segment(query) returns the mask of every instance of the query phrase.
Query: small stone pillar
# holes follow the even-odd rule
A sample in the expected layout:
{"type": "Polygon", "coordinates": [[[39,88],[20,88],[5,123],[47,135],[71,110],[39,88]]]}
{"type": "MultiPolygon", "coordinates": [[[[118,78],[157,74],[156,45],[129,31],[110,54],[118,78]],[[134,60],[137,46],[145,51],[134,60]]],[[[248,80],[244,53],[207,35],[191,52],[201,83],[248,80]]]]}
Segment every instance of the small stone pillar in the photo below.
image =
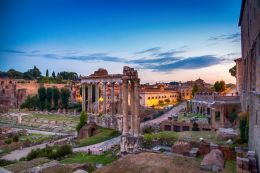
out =
{"type": "Polygon", "coordinates": [[[82,87],[82,111],[85,112],[86,110],[86,101],[85,88],[85,84],[83,84],[82,87]]]}

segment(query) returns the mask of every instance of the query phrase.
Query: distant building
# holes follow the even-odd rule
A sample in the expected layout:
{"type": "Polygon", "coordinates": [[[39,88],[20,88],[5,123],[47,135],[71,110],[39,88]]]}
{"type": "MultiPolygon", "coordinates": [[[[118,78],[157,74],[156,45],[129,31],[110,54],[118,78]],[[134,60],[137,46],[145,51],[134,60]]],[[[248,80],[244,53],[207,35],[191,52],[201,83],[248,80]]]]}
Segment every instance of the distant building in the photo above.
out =
{"type": "Polygon", "coordinates": [[[140,105],[147,107],[150,107],[159,105],[160,102],[175,103],[177,102],[180,96],[178,91],[168,88],[167,89],[165,85],[151,85],[147,86],[147,85],[142,87],[139,93],[140,93],[140,105]]]}
{"type": "Polygon", "coordinates": [[[207,93],[203,92],[205,93],[197,93],[192,100],[188,101],[187,105],[187,109],[189,113],[190,112],[197,114],[201,114],[208,115],[211,121],[211,125],[212,129],[217,129],[221,127],[229,128],[237,124],[235,122],[231,122],[231,119],[232,113],[238,114],[241,110],[241,106],[240,97],[238,96],[223,96],[213,92],[207,93]]]}
{"type": "MultiPolygon", "coordinates": [[[[243,0],[240,14],[239,25],[241,28],[242,55],[242,83],[241,100],[242,110],[245,114],[249,115],[249,148],[256,151],[258,158],[260,157],[260,0],[243,0]]],[[[258,160],[258,165],[260,168],[260,158],[258,160]]]]}

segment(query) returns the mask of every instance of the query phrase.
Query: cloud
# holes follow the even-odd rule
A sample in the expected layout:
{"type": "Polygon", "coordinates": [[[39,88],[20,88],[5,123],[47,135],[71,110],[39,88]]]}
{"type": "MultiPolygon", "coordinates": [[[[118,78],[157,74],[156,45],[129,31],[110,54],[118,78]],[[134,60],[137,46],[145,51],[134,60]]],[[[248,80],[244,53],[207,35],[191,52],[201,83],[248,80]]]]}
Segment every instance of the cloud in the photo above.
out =
{"type": "Polygon", "coordinates": [[[212,41],[226,41],[224,40],[228,41],[235,42],[240,42],[241,38],[241,34],[239,33],[234,33],[232,34],[223,34],[218,36],[212,37],[211,37],[207,40],[212,41]]]}
{"type": "Polygon", "coordinates": [[[155,65],[153,64],[144,66],[143,68],[150,69],[154,70],[152,71],[157,71],[166,72],[178,69],[197,69],[207,67],[221,63],[221,59],[213,55],[205,55],[203,56],[191,57],[182,59],[171,63],[155,65]]]}
{"type": "Polygon", "coordinates": [[[18,50],[10,49],[0,49],[0,52],[7,53],[22,53],[20,54],[26,53],[26,52],[18,50]]]}
{"type": "Polygon", "coordinates": [[[162,64],[167,63],[171,63],[171,62],[179,60],[179,58],[175,57],[164,57],[160,58],[156,58],[152,59],[142,58],[134,60],[127,61],[130,63],[141,65],[148,64],[155,64],[160,63],[162,64]]]}
{"type": "Polygon", "coordinates": [[[91,54],[80,56],[65,56],[60,59],[64,59],[77,60],[82,61],[100,61],[117,62],[122,62],[126,61],[125,59],[114,56],[111,56],[104,53],[99,53],[95,54],[91,54]]]}
{"type": "Polygon", "coordinates": [[[134,53],[136,54],[140,54],[149,53],[153,53],[157,52],[162,48],[160,47],[154,47],[147,49],[134,53]]]}

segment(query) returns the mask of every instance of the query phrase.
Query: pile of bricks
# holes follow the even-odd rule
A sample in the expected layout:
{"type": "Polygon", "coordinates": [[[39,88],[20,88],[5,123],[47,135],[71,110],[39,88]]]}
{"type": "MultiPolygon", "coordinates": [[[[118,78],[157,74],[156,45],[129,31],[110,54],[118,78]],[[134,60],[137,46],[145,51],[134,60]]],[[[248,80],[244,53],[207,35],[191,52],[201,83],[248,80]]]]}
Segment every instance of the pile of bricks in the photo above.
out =
{"type": "Polygon", "coordinates": [[[236,160],[237,166],[237,173],[258,173],[257,164],[257,162],[256,155],[254,151],[248,151],[247,156],[245,157],[240,157],[238,156],[236,160]]]}

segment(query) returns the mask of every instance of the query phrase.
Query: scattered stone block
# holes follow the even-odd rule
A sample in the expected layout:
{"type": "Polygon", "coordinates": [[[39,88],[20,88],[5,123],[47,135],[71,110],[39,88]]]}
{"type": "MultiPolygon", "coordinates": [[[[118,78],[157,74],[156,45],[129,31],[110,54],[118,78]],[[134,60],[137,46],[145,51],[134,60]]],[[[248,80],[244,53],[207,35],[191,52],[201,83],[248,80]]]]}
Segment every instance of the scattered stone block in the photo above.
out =
{"type": "Polygon", "coordinates": [[[224,160],[223,153],[218,149],[214,149],[212,150],[206,155],[205,156],[202,161],[200,167],[203,170],[209,171],[213,171],[217,172],[218,171],[222,171],[224,168],[224,160]]]}
{"type": "Polygon", "coordinates": [[[238,132],[235,130],[231,128],[219,128],[217,132],[217,136],[223,139],[233,139],[231,140],[235,139],[238,135],[238,132]]]}
{"type": "Polygon", "coordinates": [[[176,141],[172,147],[172,152],[175,153],[179,154],[186,155],[188,156],[190,152],[191,148],[191,147],[190,143],[182,141],[177,141],[177,143],[176,141]]]}

